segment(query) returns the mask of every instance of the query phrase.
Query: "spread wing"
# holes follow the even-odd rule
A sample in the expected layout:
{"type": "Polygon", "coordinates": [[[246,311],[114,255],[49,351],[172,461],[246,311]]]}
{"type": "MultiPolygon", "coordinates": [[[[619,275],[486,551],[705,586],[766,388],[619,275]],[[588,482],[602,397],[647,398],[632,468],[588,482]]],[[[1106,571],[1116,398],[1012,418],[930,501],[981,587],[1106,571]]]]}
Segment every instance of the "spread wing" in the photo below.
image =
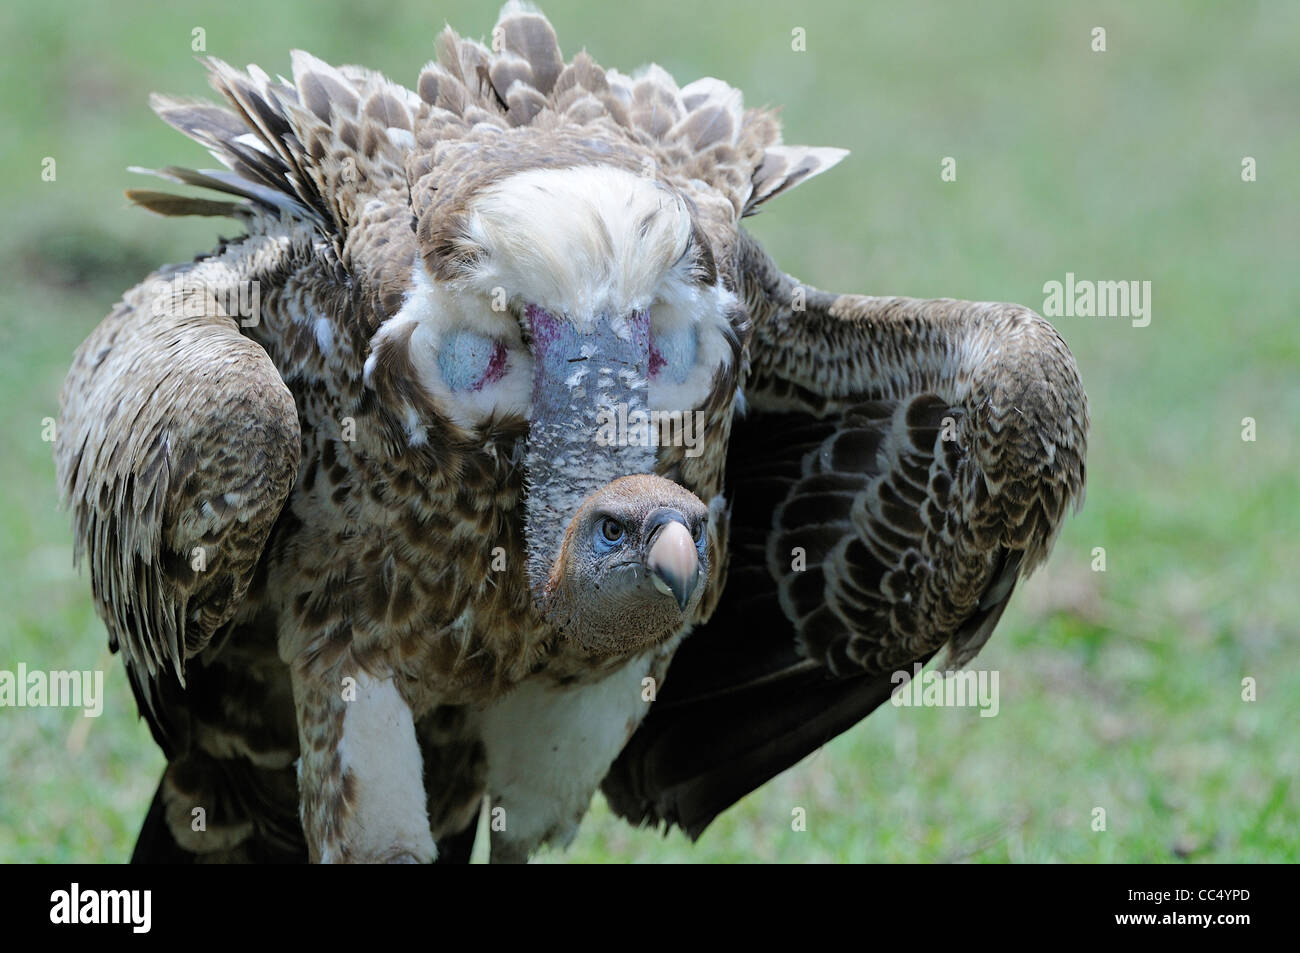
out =
{"type": "Polygon", "coordinates": [[[614,809],[635,823],[669,822],[697,837],[719,812],[864,717],[889,696],[895,674],[947,647],[952,665],[968,663],[989,638],[1019,578],[1044,560],[1070,505],[1082,503],[1088,414],[1078,371],[1063,341],[1044,319],[1017,305],[824,294],[799,284],[779,271],[753,241],[743,236],[739,255],[754,326],[745,396],[751,410],[734,423],[727,464],[727,491],[731,506],[731,571],[717,610],[679,649],[658,700],[602,785],[614,809]]]}
{"type": "Polygon", "coordinates": [[[96,609],[106,623],[112,648],[123,652],[140,707],[166,751],[169,732],[159,693],[185,681],[186,661],[202,651],[243,603],[266,540],[295,480],[300,452],[299,424],[293,398],[262,347],[240,334],[235,318],[223,316],[224,293],[233,279],[218,260],[159,273],[130,292],[79,348],[62,390],[55,455],[62,502],[72,510],[76,558],[89,564],[96,609]]]}

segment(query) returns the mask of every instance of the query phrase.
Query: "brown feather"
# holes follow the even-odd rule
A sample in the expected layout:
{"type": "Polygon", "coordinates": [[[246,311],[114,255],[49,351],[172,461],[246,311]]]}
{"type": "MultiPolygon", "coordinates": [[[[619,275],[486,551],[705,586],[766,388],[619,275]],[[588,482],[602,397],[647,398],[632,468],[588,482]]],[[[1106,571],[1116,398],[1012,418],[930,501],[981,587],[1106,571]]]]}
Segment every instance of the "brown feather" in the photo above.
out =
{"type": "MultiPolygon", "coordinates": [[[[720,318],[723,360],[698,405],[707,422],[699,455],[664,445],[638,465],[708,509],[708,581],[689,620],[698,628],[672,667],[670,705],[639,734],[611,781],[612,801],[698,829],[738,796],[880,703],[883,672],[946,645],[960,664],[986,641],[1019,577],[1043,560],[1070,504],[1081,499],[1088,410],[1069,351],[1045,321],[1017,306],[831,295],[798,287],[737,227],[742,216],[839,161],[842,151],[783,146],[773,111],[743,108],[739,91],[714,78],[681,86],[658,66],[629,79],[580,52],[567,65],[548,21],[514,2],[503,9],[492,49],[444,30],[412,92],[363,67],[336,67],[294,51],[291,83],[208,59],[209,79],[227,106],[155,96],[157,114],[213,154],[225,170],[159,169],[157,176],[218,194],[220,201],[137,189],[130,197],[156,213],[236,216],[248,235],[131,290],[82,347],[66,382],[56,455],[61,485],[111,643],[122,650],[135,693],[171,763],[140,843],[215,859],[429,859],[438,836],[469,825],[493,767],[472,716],[527,684],[570,700],[639,664],[658,678],[687,626],[670,631],[652,655],[596,657],[537,611],[524,570],[529,548],[521,514],[539,494],[524,483],[537,433],[518,411],[458,424],[422,382],[428,340],[389,322],[411,299],[417,261],[434,283],[456,283],[489,253],[469,238],[477,199],[520,171],[603,166],[647,176],[689,210],[694,287],[733,289],[742,299],[720,318]],[[255,283],[262,293],[256,323],[222,316],[219,293],[255,283]],[[196,841],[180,828],[195,797],[218,805],[213,838],[196,841]],[[154,280],[203,278],[187,298],[204,316],[158,301],[154,280]],[[376,710],[396,729],[378,743],[360,743],[376,710]],[[348,678],[366,685],[370,703],[350,707],[339,690],[348,678]],[[206,571],[191,568],[194,549],[211,550],[206,571]],[[802,573],[789,566],[795,547],[809,559],[802,573]],[[380,818],[400,818],[399,830],[375,832],[380,818]]],[[[524,800],[569,822],[581,805],[542,793],[524,800]]],[[[524,853],[566,827],[553,816],[509,850],[524,853]]],[[[641,708],[621,719],[612,745],[636,728],[641,708]]],[[[573,487],[551,486],[565,507],[586,474],[570,474],[573,487]]],[[[616,751],[592,753],[601,772],[616,751]]]]}

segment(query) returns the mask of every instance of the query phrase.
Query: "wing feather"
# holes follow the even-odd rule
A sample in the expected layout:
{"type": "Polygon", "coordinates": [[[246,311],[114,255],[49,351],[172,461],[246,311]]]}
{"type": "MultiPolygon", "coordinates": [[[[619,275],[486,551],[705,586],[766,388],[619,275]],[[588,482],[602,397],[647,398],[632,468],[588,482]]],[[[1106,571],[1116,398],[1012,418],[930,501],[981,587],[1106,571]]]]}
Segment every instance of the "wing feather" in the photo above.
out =
{"type": "Polygon", "coordinates": [[[55,454],[61,497],[73,516],[76,558],[89,565],[96,608],[108,627],[111,645],[122,650],[133,682],[157,729],[156,687],[172,675],[184,685],[186,665],[234,615],[243,600],[266,540],[296,478],[300,450],[299,423],[293,399],[262,347],[240,333],[235,319],[222,314],[212,283],[219,270],[202,264],[157,274],[128,293],[79,348],[62,390],[55,454]]]}
{"type": "Polygon", "coordinates": [[[739,252],[753,327],[745,392],[750,414],[733,424],[726,469],[733,544],[729,583],[714,614],[678,651],[657,702],[610,772],[603,787],[614,809],[636,823],[677,823],[694,838],[725,808],[865,716],[888,697],[896,676],[947,646],[949,665],[964,666],[988,640],[1020,578],[1044,559],[1071,503],[1082,503],[1088,413],[1077,369],[1059,335],[1039,316],[1015,305],[829,295],[801,285],[779,271],[753,241],[743,236],[739,252]]]}

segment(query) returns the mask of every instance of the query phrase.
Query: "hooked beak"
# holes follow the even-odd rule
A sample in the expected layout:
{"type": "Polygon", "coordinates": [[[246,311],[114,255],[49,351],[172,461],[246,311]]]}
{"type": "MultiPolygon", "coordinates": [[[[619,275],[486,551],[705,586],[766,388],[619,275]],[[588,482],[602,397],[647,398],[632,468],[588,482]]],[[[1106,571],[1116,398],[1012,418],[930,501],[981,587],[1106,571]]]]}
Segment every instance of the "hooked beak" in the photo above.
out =
{"type": "Polygon", "coordinates": [[[645,565],[656,588],[674,598],[680,610],[684,612],[698,584],[700,575],[700,562],[695,543],[683,517],[673,510],[664,510],[650,516],[649,522],[649,544],[645,565]]]}

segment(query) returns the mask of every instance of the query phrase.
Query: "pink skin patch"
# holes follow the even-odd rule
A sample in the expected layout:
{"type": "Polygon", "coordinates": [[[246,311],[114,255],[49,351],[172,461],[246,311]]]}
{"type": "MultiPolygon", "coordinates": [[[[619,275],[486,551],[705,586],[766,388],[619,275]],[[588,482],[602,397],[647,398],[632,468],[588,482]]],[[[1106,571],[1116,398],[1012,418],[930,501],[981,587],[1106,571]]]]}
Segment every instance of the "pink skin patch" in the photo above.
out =
{"type": "Polygon", "coordinates": [[[648,309],[633,311],[625,315],[612,318],[603,313],[596,316],[591,329],[582,331],[565,317],[556,315],[537,305],[527,304],[525,313],[531,336],[531,350],[536,362],[534,371],[535,379],[564,380],[568,375],[567,366],[592,356],[598,356],[616,363],[645,368],[649,362],[650,336],[650,314],[648,309]]]}
{"type": "Polygon", "coordinates": [[[471,331],[461,330],[450,333],[443,338],[437,353],[438,367],[445,384],[452,392],[479,392],[486,386],[501,380],[506,374],[508,367],[507,349],[505,343],[471,331]]]}
{"type": "Polygon", "coordinates": [[[562,329],[561,321],[547,311],[530,303],[526,308],[526,316],[529,322],[532,335],[532,347],[535,354],[543,356],[551,350],[557,340],[561,337],[562,329]]]}
{"type": "Polygon", "coordinates": [[[649,375],[651,379],[666,378],[673,383],[680,384],[685,381],[698,360],[699,340],[697,327],[692,324],[669,333],[656,335],[649,345],[649,375]]]}
{"type": "Polygon", "coordinates": [[[502,341],[497,341],[494,345],[486,368],[482,376],[468,389],[472,392],[480,391],[484,386],[498,382],[505,376],[507,367],[506,349],[502,341]]]}
{"type": "Polygon", "coordinates": [[[650,348],[650,309],[643,309],[629,313],[627,319],[633,342],[639,352],[643,353],[650,348]]]}

